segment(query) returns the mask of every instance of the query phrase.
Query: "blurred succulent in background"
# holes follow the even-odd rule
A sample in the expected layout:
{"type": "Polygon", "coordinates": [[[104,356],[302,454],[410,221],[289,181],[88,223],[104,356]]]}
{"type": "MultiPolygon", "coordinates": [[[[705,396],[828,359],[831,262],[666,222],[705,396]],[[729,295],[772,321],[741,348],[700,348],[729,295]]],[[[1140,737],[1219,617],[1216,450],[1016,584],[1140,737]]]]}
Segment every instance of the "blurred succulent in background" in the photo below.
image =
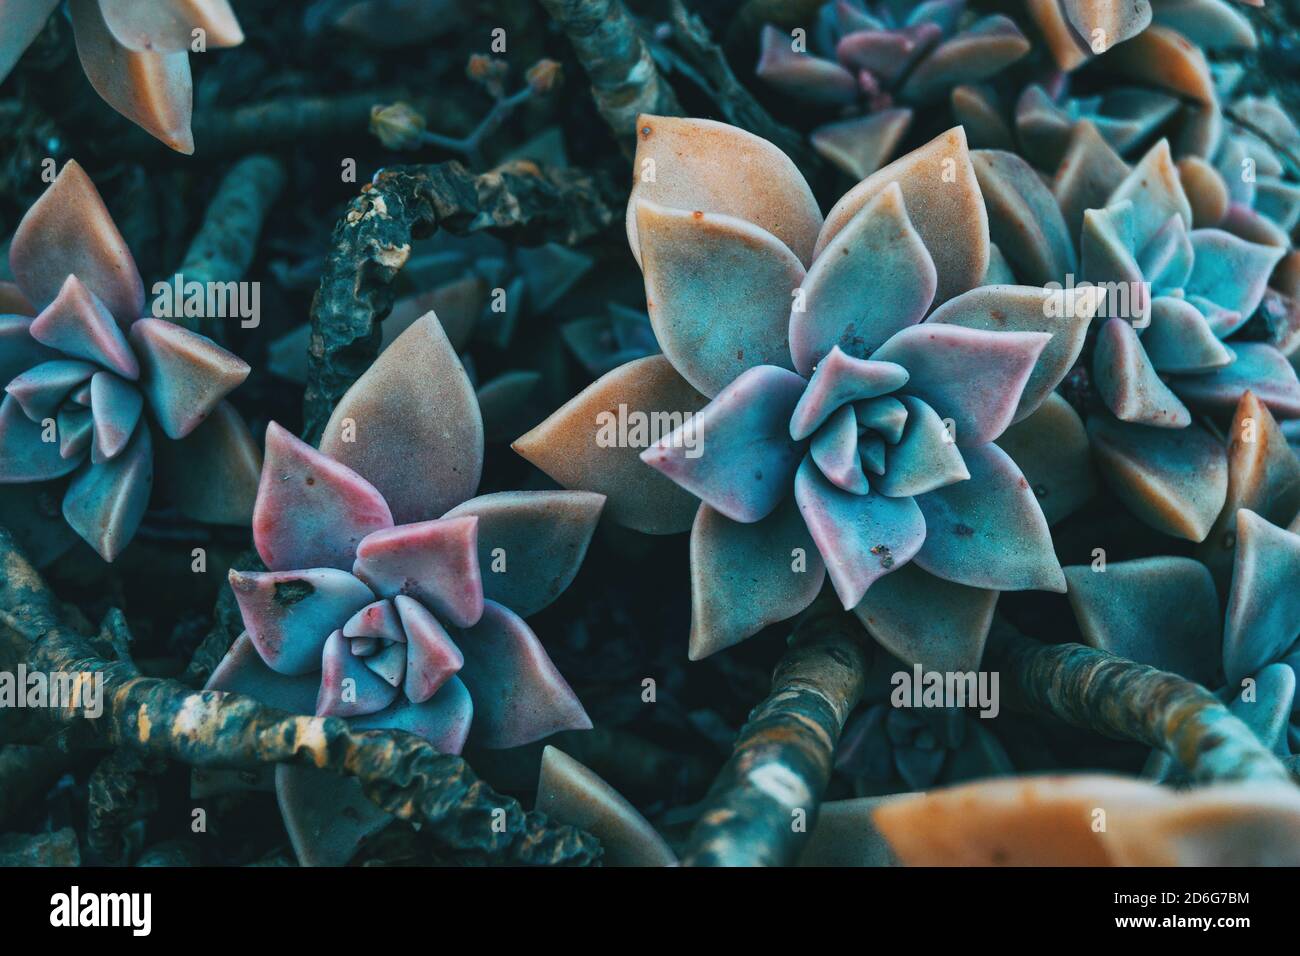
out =
{"type": "Polygon", "coordinates": [[[910,124],[912,111],[897,104],[923,105],[943,96],[955,84],[980,82],[998,73],[1028,53],[1030,44],[1010,19],[999,14],[976,19],[965,14],[965,0],[933,0],[921,3],[886,0],[871,5],[855,0],[830,0],[820,8],[811,38],[811,53],[803,33],[791,34],[769,25],[764,28],[757,75],[775,89],[803,101],[852,109],[862,105],[868,115],[827,124],[814,131],[811,141],[820,154],[855,179],[865,178],[888,160],[910,124]]]}
{"type": "Polygon", "coordinates": [[[654,179],[639,178],[629,200],[627,227],[631,249],[643,268],[651,322],[664,353],[615,368],[514,444],[515,449],[563,485],[606,493],[612,519],[646,533],[692,530],[692,658],[706,657],[800,611],[815,598],[827,573],[845,608],[854,608],[874,636],[901,659],[940,669],[970,670],[979,662],[998,590],[1064,587],[1039,498],[1051,496],[1057,518],[1086,496],[1087,445],[1077,415],[1051,392],[1082,349],[1094,298],[1056,293],[1070,308],[1051,318],[1044,288],[979,284],[989,269],[990,245],[984,206],[960,128],[952,130],[861,182],[824,219],[798,169],[770,142],[711,121],[641,117],[637,169],[655,168],[654,179]],[[996,443],[1015,421],[1021,430],[1012,437],[1025,471],[996,443]]]}
{"type": "MultiPolygon", "coordinates": [[[[585,711],[523,618],[550,604],[572,582],[605,502],[601,495],[583,492],[505,492],[474,497],[482,468],[483,424],[472,387],[435,314],[418,319],[390,345],[338,403],[317,451],[272,423],[253,521],[254,542],[269,572],[230,573],[246,629],[209,681],[209,688],[246,693],[289,712],[346,717],[356,728],[394,727],[424,736],[443,752],[458,753],[469,736],[488,748],[516,747],[560,730],[591,727],[585,711]]],[[[391,819],[366,799],[355,781],[282,764],[275,777],[282,811],[296,851],[303,863],[344,864],[363,840],[391,819]]]]}
{"type": "Polygon", "coordinates": [[[659,349],[647,312],[608,302],[605,315],[574,320],[564,324],[560,330],[566,345],[584,368],[594,377],[598,377],[627,362],[658,353],[659,349]]]}
{"type": "MultiPolygon", "coordinates": [[[[881,835],[896,860],[907,866],[1167,866],[1300,865],[1300,795],[1291,783],[1222,783],[1181,791],[1130,778],[1097,774],[999,779],[877,801],[843,801],[857,804],[850,815],[860,829],[881,835]]],[[[858,846],[872,849],[866,836],[857,837],[858,846]]]]}
{"type": "Polygon", "coordinates": [[[17,281],[0,289],[0,380],[7,382],[0,410],[0,496],[4,513],[36,537],[25,542],[39,563],[53,560],[71,542],[24,517],[34,485],[71,476],[62,495],[62,514],[68,525],[109,562],[129,544],[148,506],[153,485],[155,444],[160,436],[168,440],[158,447],[169,495],[185,514],[198,520],[242,524],[248,521],[260,458],[242,418],[222,399],[248,376],[249,365],[205,337],[160,318],[144,317],[144,286],[133,259],[93,183],[77,163],[69,162],[21,221],[9,247],[10,268],[17,281]]]}
{"type": "MultiPolygon", "coordinates": [[[[191,154],[195,149],[191,130],[192,86],[188,53],[237,46],[245,37],[227,0],[67,0],[81,66],[95,90],[114,109],[178,152],[191,154]]],[[[61,0],[3,0],[0,4],[0,81],[5,78],[57,9],[61,0]]]]}
{"type": "Polygon", "coordinates": [[[870,706],[849,721],[836,752],[835,770],[848,776],[859,796],[923,789],[1012,772],[1011,761],[993,733],[982,726],[980,719],[955,708],[901,709],[883,701],[870,706]]]}

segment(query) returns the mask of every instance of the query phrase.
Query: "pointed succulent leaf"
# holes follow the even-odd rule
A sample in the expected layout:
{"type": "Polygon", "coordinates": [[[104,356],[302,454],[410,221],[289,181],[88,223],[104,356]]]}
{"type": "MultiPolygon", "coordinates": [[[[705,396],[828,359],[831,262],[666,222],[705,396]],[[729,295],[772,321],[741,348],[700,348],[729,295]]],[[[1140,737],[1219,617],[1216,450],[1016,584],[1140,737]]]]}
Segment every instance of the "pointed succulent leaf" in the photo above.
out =
{"type": "Polygon", "coordinates": [[[486,601],[480,622],[461,633],[457,643],[465,656],[466,666],[460,674],[477,706],[471,734],[479,745],[495,750],[524,745],[563,730],[589,729],[592,725],[577,697],[552,663],[537,637],[519,615],[492,601],[486,601]]]}
{"type": "Polygon", "coordinates": [[[1106,564],[1103,571],[1088,565],[1065,567],[1069,599],[1086,643],[1126,659],[1175,673],[1202,684],[1214,684],[1220,670],[1220,633],[1218,596],[1207,568],[1191,558],[1162,556],[1106,564]]]}
{"type": "Polygon", "coordinates": [[[400,593],[392,601],[399,615],[406,640],[403,692],[407,700],[417,704],[427,701],[454,675],[464,666],[463,655],[441,623],[418,601],[400,593]]]}
{"type": "Polygon", "coordinates": [[[1082,273],[1087,281],[1110,289],[1103,314],[1143,322],[1149,315],[1149,289],[1134,253],[1133,204],[1128,200],[1099,209],[1088,209],[1084,214],[1080,248],[1082,273]]]}
{"type": "Polygon", "coordinates": [[[1219,229],[1202,229],[1191,232],[1190,239],[1195,256],[1192,272],[1185,288],[1186,295],[1203,295],[1222,307],[1239,313],[1243,321],[1253,315],[1264,294],[1270,274],[1286,251],[1285,247],[1269,246],[1248,242],[1219,229]]]}
{"type": "Polygon", "coordinates": [[[105,20],[100,0],[68,0],[78,54],[84,72],[99,95],[118,112],[176,151],[189,155],[195,150],[191,129],[192,87],[188,48],[172,52],[134,51],[122,45],[114,36],[105,20]]]}
{"type": "Polygon", "coordinates": [[[1161,0],[1155,5],[1154,22],[1177,31],[1192,42],[1206,50],[1235,49],[1255,49],[1257,38],[1249,20],[1223,0],[1161,0]]]}
{"type": "Polygon", "coordinates": [[[955,127],[869,176],[843,196],[832,209],[817,239],[816,254],[820,254],[870,200],[896,182],[900,185],[911,222],[930,252],[937,271],[936,304],[978,285],[987,270],[989,255],[988,217],[971,162],[963,129],[955,127]]]}
{"type": "Polygon", "coordinates": [[[1246,391],[1253,391],[1278,418],[1289,419],[1300,417],[1300,385],[1295,368],[1276,348],[1266,342],[1233,342],[1232,350],[1236,357],[1231,363],[1208,373],[1178,377],[1172,382],[1180,397],[1191,407],[1225,417],[1231,414],[1246,391]]]}
{"type": "Polygon", "coordinates": [[[1026,381],[1013,421],[1023,421],[1044,402],[1074,365],[1083,348],[1089,326],[1100,304],[1098,295],[1088,287],[1056,290],[1016,285],[985,285],[962,294],[936,309],[928,321],[991,331],[1031,332],[1048,333],[1050,337],[1026,381]]]}
{"type": "Polygon", "coordinates": [[[992,149],[1015,149],[1015,139],[1007,120],[999,95],[993,87],[985,84],[962,84],[953,88],[950,95],[950,104],[955,116],[966,131],[971,144],[977,148],[992,149]]]}
{"type": "MultiPolygon", "coordinates": [[[[840,407],[816,433],[809,444],[809,452],[814,462],[825,477],[838,488],[856,494],[866,494],[870,488],[859,453],[858,423],[852,405],[840,407]]],[[[864,440],[868,441],[876,436],[864,436],[864,440]]]]}
{"type": "Polygon", "coordinates": [[[1086,425],[1100,472],[1117,496],[1144,522],[1167,534],[1195,542],[1204,540],[1222,507],[1227,492],[1227,455],[1221,442],[1198,425],[1180,429],[1154,428],[1123,422],[1104,414],[1091,415],[1086,425]]]}
{"type": "Polygon", "coordinates": [[[203,689],[207,691],[221,691],[246,695],[264,704],[295,714],[311,714],[314,710],[319,684],[319,673],[313,673],[290,677],[271,669],[263,661],[246,632],[239,636],[211,674],[203,689]]]}
{"type": "Polygon", "coordinates": [[[321,670],[321,653],[327,638],[353,615],[374,600],[374,595],[367,586],[347,572],[331,568],[314,568],[305,570],[258,572],[229,571],[229,581],[239,607],[247,634],[266,665],[278,673],[294,676],[321,670]]]}
{"type": "Polygon", "coordinates": [[[1300,638],[1300,589],[1295,586],[1300,577],[1300,535],[1274,525],[1248,509],[1241,509],[1236,514],[1237,545],[1227,606],[1223,646],[1223,666],[1230,684],[1235,685],[1268,664],[1280,660],[1300,638]]]}
{"type": "Polygon", "coordinates": [[[366,605],[352,615],[341,628],[345,638],[368,638],[378,642],[406,643],[406,634],[396,606],[392,600],[380,599],[366,605]]]}
{"type": "Polygon", "coordinates": [[[880,435],[887,444],[897,444],[902,437],[907,419],[907,409],[900,399],[891,395],[887,395],[856,402],[854,406],[858,423],[860,427],[880,435]]]}
{"type": "Polygon", "coordinates": [[[1196,156],[1185,156],[1177,162],[1180,179],[1192,209],[1194,228],[1203,228],[1215,226],[1222,221],[1228,210],[1229,202],[1228,188],[1224,178],[1208,161],[1196,156]]]}
{"type": "Polygon", "coordinates": [[[961,446],[984,444],[999,436],[1013,420],[1027,381],[1051,336],[1043,332],[989,331],[956,325],[928,322],[902,329],[877,351],[876,360],[898,363],[910,373],[905,391],[922,399],[941,415],[954,421],[953,439],[961,446]]]}
{"type": "Polygon", "coordinates": [[[913,562],[874,583],[853,611],[872,637],[894,656],[909,664],[919,664],[928,671],[963,672],[978,670],[991,623],[999,591],[969,587],[945,580],[928,573],[913,562]]]}
{"type": "Polygon", "coordinates": [[[140,367],[120,327],[104,303],[75,275],[68,275],[54,300],[30,323],[30,334],[35,340],[72,358],[84,359],[112,370],[125,379],[134,380],[139,377],[140,367]]]}
{"type": "Polygon", "coordinates": [[[248,527],[253,519],[262,468],[262,453],[242,417],[228,401],[219,403],[201,425],[179,442],[163,442],[156,450],[160,482],[167,492],[168,499],[187,517],[207,523],[248,527]]]}
{"type": "Polygon", "coordinates": [[[54,416],[70,397],[91,379],[98,369],[93,364],[69,359],[55,359],[36,366],[17,376],[5,386],[5,391],[17,404],[31,421],[37,423],[54,416]]]}
{"type": "Polygon", "coordinates": [[[1300,512],[1300,460],[1292,450],[1272,414],[1253,392],[1247,391],[1241,398],[1228,431],[1228,486],[1224,507],[1197,555],[1209,568],[1226,592],[1236,545],[1237,512],[1247,508],[1274,525],[1284,526],[1300,512]]]}
{"type": "Polygon", "coordinates": [[[537,790],[536,810],[555,822],[576,827],[598,837],[603,850],[602,863],[613,866],[673,866],[678,860],[665,841],[630,803],[596,774],[576,760],[549,744],[543,752],[537,790]]]}
{"type": "MultiPolygon", "coordinates": [[[[0,314],[0,383],[6,384],[19,374],[47,361],[58,359],[60,354],[36,341],[30,334],[31,318],[20,314],[0,314]]],[[[0,301],[0,310],[6,306],[0,301]]]]}
{"type": "Polygon", "coordinates": [[[1247,724],[1263,744],[1279,756],[1290,756],[1287,740],[1296,693],[1296,671],[1288,663],[1271,663],[1252,675],[1254,681],[1253,694],[1246,694],[1230,685],[1224,690],[1232,693],[1225,694],[1230,712],[1247,724]]]}
{"type": "Polygon", "coordinates": [[[250,369],[248,364],[210,339],[164,320],[143,317],[130,327],[130,339],[141,365],[141,386],[153,412],[164,432],[169,438],[180,439],[191,433],[211,413],[212,409],[248,376],[250,369]]]}
{"type": "Polygon", "coordinates": [[[755,522],[770,513],[789,492],[790,482],[804,452],[801,444],[790,437],[789,420],[807,384],[794,372],[763,364],[741,374],[694,417],[641,453],[642,460],[700,499],[737,522],[755,522]]]}
{"type": "Polygon", "coordinates": [[[1116,183],[1122,181],[1129,173],[1128,165],[1101,135],[1094,124],[1087,120],[1079,120],[1071,126],[1066,149],[1056,170],[1052,185],[1053,194],[1060,206],[1069,236],[1080,236],[1086,210],[1104,207],[1116,183]]]}
{"type": "Polygon", "coordinates": [[[1209,64],[1201,49],[1174,30],[1154,24],[1129,41],[1112,48],[1108,54],[1106,64],[1117,75],[1135,80],[1145,85],[1173,92],[1217,111],[1218,98],[1209,64]]]}
{"type": "Polygon", "coordinates": [[[908,380],[907,370],[895,363],[854,358],[835,344],[824,357],[818,361],[806,388],[800,396],[789,421],[789,434],[796,442],[811,436],[841,405],[886,395],[902,387],[908,380]]]}
{"type": "Polygon", "coordinates": [[[818,254],[787,316],[789,352],[801,374],[807,375],[835,345],[853,357],[867,358],[897,331],[922,320],[933,299],[938,280],[934,262],[909,218],[900,187],[894,181],[870,199],[818,254]],[[869,298],[864,298],[863,290],[870,290],[869,298]]]}
{"type": "Polygon", "coordinates": [[[351,571],[359,541],[374,531],[394,526],[392,516],[382,495],[368,482],[349,468],[311,448],[275,422],[270,422],[266,434],[266,455],[253,514],[253,535],[257,551],[270,570],[286,570],[305,567],[329,567],[351,571]]]}
{"type": "Polygon", "coordinates": [[[1146,29],[1152,21],[1152,8],[1148,0],[1132,0],[1128,3],[1117,0],[1061,0],[1062,8],[1069,22],[1079,34],[1090,42],[1100,35],[1104,49],[1109,49],[1137,35],[1146,29]]]}
{"type": "Polygon", "coordinates": [[[990,150],[976,150],[971,153],[971,161],[988,211],[990,237],[1004,254],[1018,276],[1031,285],[1052,282],[1077,271],[1074,246],[1060,208],[1054,196],[1030,165],[1014,153],[990,150]]]}
{"type": "Polygon", "coordinates": [[[1183,189],[1167,140],[1162,139],[1141,158],[1126,178],[1117,185],[1106,201],[1108,206],[1127,200],[1133,202],[1133,249],[1142,250],[1172,215],[1179,215],[1189,229],[1192,222],[1191,206],[1183,189]]]}
{"type": "Polygon", "coordinates": [[[858,85],[854,74],[836,62],[793,49],[791,35],[771,25],[764,25],[761,36],[761,53],[754,74],[786,95],[813,103],[836,104],[852,103],[858,96],[858,85]]]}
{"type": "Polygon", "coordinates": [[[873,582],[912,559],[926,535],[926,526],[916,502],[910,498],[890,498],[874,492],[863,495],[849,494],[830,484],[810,459],[806,457],[795,478],[795,498],[806,525],[824,560],[833,585],[845,609],[856,607],[873,582]]]}
{"type": "Polygon", "coordinates": [[[1094,496],[1097,488],[1088,436],[1082,420],[1069,402],[1058,394],[1052,393],[1030,417],[1009,427],[996,442],[1009,455],[1025,475],[1050,527],[1072,513],[1094,496]]]}
{"type": "Polygon", "coordinates": [[[603,495],[582,491],[511,491],[478,496],[453,508],[443,518],[474,516],[478,519],[478,554],[485,597],[504,605],[526,618],[550,605],[571,583],[583,561],[606,500],[603,495]]]}
{"type": "Polygon", "coordinates": [[[772,143],[738,128],[709,120],[644,115],[638,116],[633,188],[628,203],[627,226],[629,244],[639,263],[641,255],[636,210],[641,199],[674,209],[717,214],[741,219],[775,236],[806,266],[812,261],[813,247],[823,220],[814,196],[793,161],[772,143]],[[718,155],[729,158],[726,164],[717,163],[718,155]]]}
{"type": "Polygon", "coordinates": [[[691,532],[690,555],[692,614],[689,652],[690,660],[700,660],[748,638],[767,626],[790,618],[804,610],[819,593],[825,578],[825,564],[791,495],[763,520],[748,524],[733,521],[707,505],[701,505],[691,532]],[[795,559],[799,553],[805,558],[802,564],[795,559]]]}
{"type": "Polygon", "coordinates": [[[140,316],[144,308],[144,287],[133,258],[93,183],[75,160],[67,162],[55,180],[25,214],[12,239],[9,256],[10,268],[20,287],[36,309],[42,310],[55,300],[69,275],[75,275],[106,305],[120,325],[126,326],[140,316]]]}
{"type": "Polygon", "coordinates": [[[909,109],[887,109],[865,116],[825,124],[812,131],[810,142],[819,155],[856,181],[860,181],[876,171],[893,155],[911,123],[913,112],[909,109]]]}
{"type": "Polygon", "coordinates": [[[873,481],[874,488],[880,493],[890,497],[909,497],[918,495],[971,478],[962,454],[939,415],[925,402],[910,395],[904,395],[899,398],[906,412],[906,422],[898,443],[885,451],[886,461],[883,475],[873,481]]]}
{"type": "Polygon", "coordinates": [[[997,74],[1029,52],[1030,44],[1011,19],[999,14],[983,18],[940,45],[926,56],[911,73],[903,86],[901,94],[905,99],[923,102],[937,98],[959,83],[979,82],[997,74]]]}
{"type": "Polygon", "coordinates": [[[141,421],[126,449],[111,460],[98,464],[86,462],[73,477],[63,498],[62,507],[65,520],[105,561],[112,562],[133,538],[147,507],[153,483],[152,445],[148,426],[141,421]]]}
{"type": "Polygon", "coordinates": [[[1168,296],[1158,296],[1152,302],[1150,324],[1140,339],[1140,345],[1155,370],[1162,373],[1194,373],[1223,367],[1233,361],[1233,354],[1217,338],[1203,314],[1186,299],[1168,296]]]}
{"type": "Polygon", "coordinates": [[[67,474],[77,468],[81,461],[80,457],[63,457],[59,440],[44,441],[50,431],[46,426],[28,417],[13,394],[7,394],[0,403],[0,483],[21,483],[45,481],[67,474]]]}
{"type": "Polygon", "coordinates": [[[70,405],[58,411],[56,422],[60,455],[66,459],[80,460],[90,448],[94,433],[95,422],[91,409],[80,406],[70,405]]]}
{"type": "Polygon", "coordinates": [[[143,4],[136,0],[98,0],[105,23],[117,41],[129,50],[166,53],[191,49],[194,30],[202,30],[207,47],[218,48],[234,47],[242,43],[244,36],[228,0],[176,0],[161,4],[143,4]]]}
{"type": "Polygon", "coordinates": [[[92,448],[92,462],[97,464],[115,457],[124,449],[140,419],[143,408],[143,397],[135,387],[110,372],[100,371],[91,378],[91,407],[94,424],[94,442],[92,448]]]}
{"type": "MultiPolygon", "coordinates": [[[[1182,429],[1191,423],[1191,414],[1180,399],[1159,376],[1131,324],[1123,318],[1111,318],[1104,323],[1097,337],[1093,362],[1094,382],[1108,409],[1121,421],[1165,429],[1182,429]]],[[[1157,344],[1162,341],[1157,333],[1157,344]]]]}
{"type": "Polygon", "coordinates": [[[428,313],[403,332],[351,387],[335,407],[320,440],[321,452],[349,467],[373,484],[385,498],[397,523],[404,524],[435,518],[473,495],[478,485],[483,461],[483,424],[473,389],[435,314],[428,313]]]}
{"type": "Polygon", "coordinates": [[[1179,214],[1173,214],[1140,252],[1138,258],[1139,266],[1146,280],[1152,287],[1166,289],[1184,289],[1193,269],[1195,255],[1188,227],[1179,214]]]}
{"type": "Polygon", "coordinates": [[[1054,552],[1048,525],[1032,489],[1012,459],[993,443],[962,448],[970,480],[952,484],[918,497],[917,502],[925,519],[926,537],[914,561],[921,568],[944,579],[972,587],[1005,590],[1039,589],[1065,591],[1065,581],[1054,552]]]}
{"type": "MultiPolygon", "coordinates": [[[[836,59],[856,70],[865,71],[891,85],[924,54],[928,51],[941,36],[942,30],[934,23],[922,23],[897,29],[856,30],[841,37],[835,48],[836,59]]],[[[788,36],[785,41],[788,46],[788,36]]]]}
{"type": "Polygon", "coordinates": [[[315,712],[317,716],[351,717],[378,713],[394,702],[401,693],[401,688],[368,666],[371,659],[352,654],[351,643],[340,630],[335,630],[328,636],[321,653],[321,681],[315,712]]]}
{"type": "Polygon", "coordinates": [[[804,280],[804,267],[778,238],[743,220],[724,215],[668,208],[643,200],[638,203],[637,218],[648,311],[655,334],[665,355],[694,387],[710,398],[746,370],[762,364],[790,368],[788,333],[791,300],[804,280]]]}
{"type": "Polygon", "coordinates": [[[484,598],[478,557],[477,516],[467,515],[380,529],[368,535],[357,545],[353,574],[380,596],[390,598],[403,594],[415,598],[454,627],[471,627],[483,614],[484,598]]]}
{"type": "Polygon", "coordinates": [[[651,444],[650,422],[669,422],[674,428],[707,404],[707,399],[693,388],[661,354],[634,360],[607,373],[514,443],[512,448],[566,488],[583,489],[607,496],[606,511],[613,521],[646,533],[665,534],[688,530],[698,507],[698,499],[640,460],[641,450],[651,444]]]}

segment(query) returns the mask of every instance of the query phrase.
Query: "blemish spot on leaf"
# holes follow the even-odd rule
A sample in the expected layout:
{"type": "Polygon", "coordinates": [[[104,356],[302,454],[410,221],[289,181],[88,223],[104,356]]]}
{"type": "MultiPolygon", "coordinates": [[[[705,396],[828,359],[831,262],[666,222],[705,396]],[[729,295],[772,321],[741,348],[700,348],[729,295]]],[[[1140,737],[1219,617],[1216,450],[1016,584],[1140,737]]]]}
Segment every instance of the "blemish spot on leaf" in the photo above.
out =
{"type": "Polygon", "coordinates": [[[273,600],[281,607],[290,607],[300,602],[313,594],[315,590],[313,585],[303,579],[297,579],[275,583],[273,600]]]}

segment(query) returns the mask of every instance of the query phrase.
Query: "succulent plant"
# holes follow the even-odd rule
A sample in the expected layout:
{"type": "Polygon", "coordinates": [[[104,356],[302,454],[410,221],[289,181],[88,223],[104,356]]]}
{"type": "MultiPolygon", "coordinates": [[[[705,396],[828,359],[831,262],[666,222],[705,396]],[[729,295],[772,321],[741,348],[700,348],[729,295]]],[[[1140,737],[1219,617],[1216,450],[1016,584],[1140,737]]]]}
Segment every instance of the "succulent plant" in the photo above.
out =
{"type": "Polygon", "coordinates": [[[849,777],[859,795],[923,789],[1012,772],[1011,761],[993,733],[985,729],[978,718],[970,718],[958,708],[903,710],[882,701],[867,708],[848,722],[836,754],[835,770],[849,777]]]}
{"type": "Polygon", "coordinates": [[[825,124],[814,132],[811,141],[820,154],[856,179],[864,178],[888,160],[910,124],[913,112],[894,103],[927,104],[945,95],[953,84],[978,82],[994,75],[1029,52],[1029,43],[1010,19],[999,14],[976,19],[965,17],[965,0],[934,0],[922,3],[887,0],[869,5],[858,0],[831,0],[820,7],[812,38],[813,53],[802,48],[790,35],[771,25],[764,28],[757,75],[774,88],[799,100],[850,107],[865,104],[867,116],[825,124]]]}
{"type": "Polygon", "coordinates": [[[840,599],[888,649],[907,662],[969,670],[979,659],[998,590],[1064,587],[1035,484],[995,441],[1019,420],[1026,468],[1044,474],[1053,454],[1087,458],[1077,418],[1051,391],[1080,353],[1091,312],[1072,296],[1067,319],[1048,318],[1047,290],[1024,286],[979,286],[991,257],[985,208],[960,128],[952,130],[859,183],[824,220],[799,172],[781,151],[751,134],[712,121],[641,117],[637,168],[655,168],[654,179],[640,178],[629,199],[627,229],[632,250],[643,268],[651,321],[664,354],[636,360],[610,372],[514,444],[517,450],[565,486],[602,491],[614,520],[650,534],[692,529],[693,659],[727,647],[809,605],[827,573],[840,599]],[[1037,412],[1051,421],[1041,429],[1030,426],[1037,412]]]}
{"type": "MultiPolygon", "coordinates": [[[[195,150],[190,124],[192,91],[189,55],[201,30],[202,49],[232,47],[243,43],[244,36],[228,0],[67,0],[81,65],[95,90],[114,109],[178,152],[190,154],[195,150]]],[[[6,0],[0,4],[0,81],[5,78],[57,9],[61,0],[6,0]]]]}
{"type": "MultiPolygon", "coordinates": [[[[435,315],[429,312],[400,335],[341,399],[316,450],[273,423],[268,429],[266,457],[253,518],[254,543],[269,571],[230,573],[246,629],[210,680],[209,688],[244,692],[290,712],[343,717],[359,728],[394,727],[424,736],[443,752],[458,753],[468,737],[491,749],[519,746],[560,730],[590,727],[585,711],[523,618],[550,604],[570,583],[583,557],[605,499],[588,492],[503,492],[474,497],[482,467],[483,426],[471,384],[435,315]]],[[[275,779],[282,811],[296,851],[303,863],[346,863],[363,839],[390,821],[352,781],[282,765],[275,779]]]]}
{"type": "MultiPolygon", "coordinates": [[[[34,486],[69,477],[60,507],[68,525],[108,562],[117,557],[133,537],[149,503],[153,484],[155,447],[163,461],[167,491],[189,517],[219,523],[245,523],[249,517],[260,457],[241,418],[223,398],[247,377],[250,366],[209,339],[160,318],[144,317],[144,286],[133,259],[93,183],[77,163],[70,161],[22,219],[9,248],[10,268],[17,281],[4,287],[0,319],[0,379],[7,383],[0,409],[0,498],[10,499],[9,512],[23,507],[34,486]]],[[[60,536],[29,542],[39,562],[51,561],[71,542],[60,536]]]]}

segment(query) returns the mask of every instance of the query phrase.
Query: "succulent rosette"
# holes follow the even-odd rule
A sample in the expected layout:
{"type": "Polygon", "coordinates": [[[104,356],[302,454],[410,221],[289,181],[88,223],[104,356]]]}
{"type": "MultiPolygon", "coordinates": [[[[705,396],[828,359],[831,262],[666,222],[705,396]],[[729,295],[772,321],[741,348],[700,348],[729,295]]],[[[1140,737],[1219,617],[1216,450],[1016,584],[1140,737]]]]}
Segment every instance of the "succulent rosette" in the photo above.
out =
{"type": "Polygon", "coordinates": [[[0,410],[0,504],[40,564],[55,559],[74,539],[36,521],[30,513],[36,491],[56,487],[45,483],[66,479],[57,489],[65,523],[109,562],[115,559],[131,540],[148,506],[154,481],[155,448],[164,462],[163,476],[173,504],[190,517],[216,523],[244,524],[249,518],[260,457],[240,416],[223,398],[248,376],[249,365],[205,337],[160,318],[144,317],[144,286],[133,259],[93,183],[77,163],[69,162],[21,221],[9,248],[10,269],[17,281],[0,287],[0,379],[6,383],[0,410]]]}
{"type": "MultiPolygon", "coordinates": [[[[201,38],[201,49],[231,47],[241,44],[245,38],[228,0],[67,0],[80,63],[96,92],[115,110],[175,150],[189,155],[195,149],[191,130],[192,90],[189,54],[201,38]]],[[[0,80],[4,79],[61,4],[61,0],[0,0],[0,80]]]]}
{"type": "MultiPolygon", "coordinates": [[[[599,494],[566,491],[502,492],[474,497],[482,468],[483,424],[471,384],[436,316],[430,312],[403,332],[340,400],[316,450],[272,422],[253,518],[254,543],[268,571],[230,573],[246,630],[213,674],[208,688],[245,693],[290,712],[344,718],[357,728],[397,728],[425,737],[442,752],[458,754],[468,738],[488,748],[512,748],[563,730],[592,726],[581,705],[524,619],[549,604],[569,585],[581,562],[605,500],[599,494]]],[[[280,804],[295,850],[305,864],[342,864],[390,818],[367,800],[355,782],[306,769],[280,766],[275,777],[280,804]]]]}
{"type": "Polygon", "coordinates": [[[1300,416],[1300,383],[1288,358],[1269,340],[1249,340],[1242,332],[1264,299],[1270,275],[1286,250],[1248,241],[1219,228],[1192,229],[1192,209],[1165,141],[1160,141],[1113,191],[1104,208],[1086,211],[1080,238],[1083,277],[1108,289],[1105,321],[1099,324],[1092,361],[1093,381],[1109,414],[1090,415],[1089,430],[1102,469],[1117,492],[1141,518],[1161,531],[1194,541],[1203,541],[1225,502],[1228,464],[1221,439],[1194,421],[1194,413],[1225,422],[1248,390],[1254,393],[1276,418],[1291,420],[1300,416]]]}
{"type": "Polygon", "coordinates": [[[966,13],[964,0],[935,0],[919,3],[888,0],[870,5],[857,0],[831,0],[820,7],[811,38],[812,52],[796,48],[791,34],[768,24],[762,32],[762,53],[756,69],[757,76],[781,92],[804,101],[850,107],[863,102],[869,115],[825,124],[812,133],[812,144],[826,159],[857,179],[871,174],[888,159],[909,127],[913,112],[908,108],[895,108],[895,103],[926,104],[945,95],[954,84],[976,83],[997,74],[1029,52],[1030,45],[1011,19],[999,14],[977,18],[966,13]]]}
{"type": "Polygon", "coordinates": [[[691,529],[693,659],[718,651],[806,608],[828,575],[840,599],[897,657],[939,668],[967,669],[978,663],[998,591],[1064,586],[1037,495],[1038,474],[1052,474],[1060,515],[1078,490],[1045,464],[1052,455],[1087,456],[1078,417],[1051,391],[1080,353],[1091,314],[1080,300],[1065,319],[1050,317],[1043,288],[979,284],[990,266],[986,211],[959,127],[867,178],[838,202],[825,221],[796,167],[772,144],[732,127],[710,121],[641,117],[637,168],[655,168],[654,180],[638,179],[629,201],[627,226],[631,248],[643,268],[650,318],[664,355],[635,360],[607,374],[514,444],[517,450],[565,486],[603,491],[613,519],[650,534],[691,529]],[[1011,436],[1036,473],[1032,481],[994,440],[1011,436]],[[638,419],[671,423],[670,434],[637,435],[638,419]],[[620,442],[611,423],[621,416],[630,426],[620,442]]]}

